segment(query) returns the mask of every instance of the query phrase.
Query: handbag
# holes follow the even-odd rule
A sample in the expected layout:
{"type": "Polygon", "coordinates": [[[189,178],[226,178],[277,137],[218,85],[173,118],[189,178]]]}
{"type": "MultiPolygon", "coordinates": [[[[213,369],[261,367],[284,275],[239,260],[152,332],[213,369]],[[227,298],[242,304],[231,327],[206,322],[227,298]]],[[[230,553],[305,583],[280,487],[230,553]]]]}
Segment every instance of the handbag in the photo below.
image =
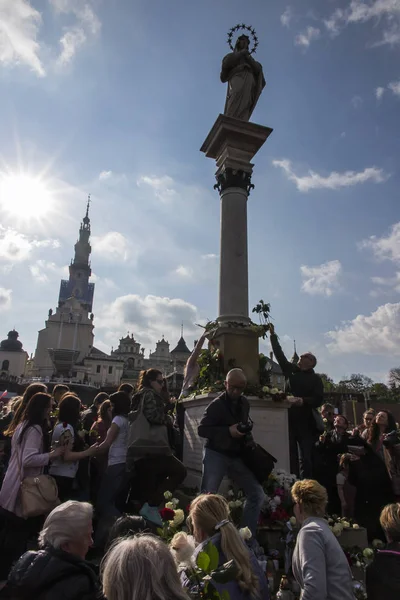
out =
{"type": "Polygon", "coordinates": [[[22,471],[21,458],[17,450],[17,459],[21,483],[20,484],[20,491],[21,511],[24,519],[48,514],[56,507],[60,504],[57,485],[55,479],[49,475],[43,474],[36,476],[22,478],[22,471]]]}
{"type": "Polygon", "coordinates": [[[315,426],[318,433],[324,433],[325,429],[325,425],[321,414],[316,408],[312,408],[312,412],[315,426]]]}
{"type": "Polygon", "coordinates": [[[142,394],[139,407],[136,411],[131,412],[129,416],[130,424],[128,433],[127,454],[127,458],[136,460],[147,455],[171,455],[172,453],[168,437],[168,430],[166,425],[159,425],[151,424],[143,413],[144,403],[144,398],[145,394],[142,394]]]}
{"type": "Polygon", "coordinates": [[[243,448],[241,457],[245,465],[253,474],[259,483],[262,484],[267,481],[269,476],[273,469],[277,459],[274,457],[260,445],[256,443],[252,444],[243,446],[243,448]]]}

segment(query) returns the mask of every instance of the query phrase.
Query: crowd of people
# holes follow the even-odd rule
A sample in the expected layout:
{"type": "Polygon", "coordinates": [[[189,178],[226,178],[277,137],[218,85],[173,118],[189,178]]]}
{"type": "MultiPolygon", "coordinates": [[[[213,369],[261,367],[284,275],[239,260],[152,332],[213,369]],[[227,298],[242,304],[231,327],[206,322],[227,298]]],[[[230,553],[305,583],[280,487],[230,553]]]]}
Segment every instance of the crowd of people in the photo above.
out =
{"type": "MultiPolygon", "coordinates": [[[[0,581],[6,582],[0,597],[15,598],[106,600],[177,600],[189,597],[199,582],[191,577],[194,562],[210,541],[218,548],[219,567],[232,560],[237,567],[229,582],[213,582],[217,590],[227,589],[232,600],[269,599],[266,575],[253,552],[260,512],[265,501],[258,461],[260,448],[253,438],[249,403],[244,394],[247,382],[243,370],[234,367],[226,376],[225,391],[209,404],[199,424],[198,435],[205,440],[201,493],[191,502],[187,525],[190,535],[182,532],[175,536],[169,548],[154,534],[163,524],[159,509],[166,491],[178,489],[187,475],[181,459],[181,433],[163,375],[157,368],[141,372],[136,389],[126,382],[114,394],[99,393],[87,409],[65,384],[56,385],[50,394],[43,383],[29,384],[22,397],[14,399],[6,415],[0,420],[2,483],[0,491],[0,581]],[[246,494],[241,526],[249,528],[252,542],[245,542],[232,522],[226,500],[216,494],[225,475],[246,494]],[[104,554],[100,574],[85,560],[90,547],[104,554]],[[52,506],[49,491],[50,483],[58,492],[52,506]],[[43,510],[36,509],[39,492],[43,500],[43,510]]],[[[324,518],[328,513],[351,517],[367,529],[369,540],[380,538],[388,544],[368,570],[367,579],[371,599],[399,597],[400,535],[400,444],[395,419],[389,411],[366,410],[361,424],[351,429],[346,418],[328,404],[323,405],[322,382],[314,370],[317,360],[310,352],[301,356],[297,366],[287,360],[271,327],[271,345],[286,377],[286,391],[289,403],[289,428],[291,469],[299,478],[292,489],[294,513],[300,528],[293,557],[292,572],[302,591],[302,600],[346,600],[352,597],[351,573],[345,555],[324,518]]],[[[187,364],[183,397],[196,377],[197,356],[205,339],[204,335],[187,364]]]]}

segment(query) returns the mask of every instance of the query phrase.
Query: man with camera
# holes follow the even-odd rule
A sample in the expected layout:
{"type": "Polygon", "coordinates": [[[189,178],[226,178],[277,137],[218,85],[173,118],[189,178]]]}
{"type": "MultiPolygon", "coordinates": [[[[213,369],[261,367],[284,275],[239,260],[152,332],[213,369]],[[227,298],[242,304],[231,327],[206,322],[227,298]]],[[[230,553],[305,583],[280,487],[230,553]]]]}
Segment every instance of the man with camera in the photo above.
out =
{"type": "Polygon", "coordinates": [[[262,487],[253,474],[244,463],[242,457],[245,445],[254,443],[251,432],[253,425],[249,415],[250,406],[248,400],[243,394],[247,381],[245,375],[242,370],[238,368],[230,370],[226,377],[225,385],[226,391],[212,401],[207,408],[198,428],[199,436],[206,439],[203,462],[203,474],[201,486],[202,492],[217,493],[219,487],[223,478],[227,476],[244,491],[246,498],[243,515],[243,526],[248,526],[255,536],[260,510],[266,498],[262,487]]]}

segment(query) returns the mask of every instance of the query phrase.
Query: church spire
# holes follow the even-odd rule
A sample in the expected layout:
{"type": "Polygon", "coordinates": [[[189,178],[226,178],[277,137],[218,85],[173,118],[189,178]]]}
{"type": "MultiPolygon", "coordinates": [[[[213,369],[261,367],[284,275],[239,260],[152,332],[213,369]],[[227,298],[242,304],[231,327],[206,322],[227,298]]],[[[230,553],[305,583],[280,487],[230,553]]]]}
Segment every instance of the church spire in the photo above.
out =
{"type": "Polygon", "coordinates": [[[89,212],[89,208],[91,201],[91,196],[89,193],[88,197],[86,211],[86,213],[81,226],[81,230],[88,230],[90,234],[90,223],[89,212]]]}

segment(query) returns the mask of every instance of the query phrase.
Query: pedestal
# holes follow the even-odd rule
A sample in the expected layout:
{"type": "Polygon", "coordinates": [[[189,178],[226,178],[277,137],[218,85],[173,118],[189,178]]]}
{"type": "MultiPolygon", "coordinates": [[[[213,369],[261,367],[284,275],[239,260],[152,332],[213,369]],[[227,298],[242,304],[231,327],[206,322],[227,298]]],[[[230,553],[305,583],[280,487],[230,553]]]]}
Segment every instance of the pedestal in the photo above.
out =
{"type": "Polygon", "coordinates": [[[235,366],[243,369],[250,383],[255,384],[259,382],[258,363],[259,365],[258,339],[250,327],[248,289],[247,201],[250,191],[254,186],[251,182],[253,167],[251,161],[271,133],[272,129],[253,123],[243,121],[220,114],[214,124],[201,148],[207,157],[216,160],[217,169],[216,174],[217,183],[215,187],[219,190],[221,202],[220,276],[219,281],[219,312],[217,321],[220,326],[214,338],[224,358],[224,367],[226,371],[235,366]]]}
{"type": "MultiPolygon", "coordinates": [[[[254,422],[253,434],[256,441],[272,454],[277,460],[276,466],[290,473],[288,420],[288,409],[290,405],[287,401],[280,402],[250,397],[250,415],[254,422]]],[[[187,399],[183,401],[185,408],[185,418],[183,460],[188,472],[185,485],[200,489],[204,440],[198,436],[197,429],[206,408],[218,394],[209,394],[187,399]]]]}

